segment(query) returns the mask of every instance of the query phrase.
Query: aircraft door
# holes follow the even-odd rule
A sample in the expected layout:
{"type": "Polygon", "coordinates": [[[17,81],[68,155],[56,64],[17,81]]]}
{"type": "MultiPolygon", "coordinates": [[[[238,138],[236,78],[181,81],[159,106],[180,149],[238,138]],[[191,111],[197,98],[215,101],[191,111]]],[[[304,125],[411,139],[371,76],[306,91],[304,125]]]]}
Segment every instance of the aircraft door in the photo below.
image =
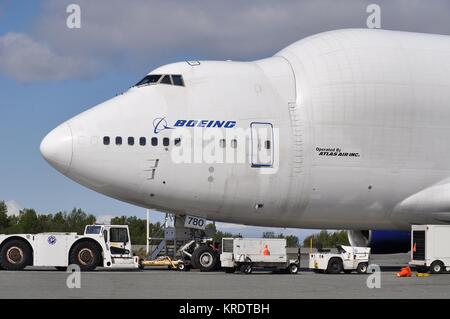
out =
{"type": "Polygon", "coordinates": [[[273,125],[270,123],[253,122],[251,125],[251,159],[252,167],[272,167],[274,160],[274,142],[273,125]]]}

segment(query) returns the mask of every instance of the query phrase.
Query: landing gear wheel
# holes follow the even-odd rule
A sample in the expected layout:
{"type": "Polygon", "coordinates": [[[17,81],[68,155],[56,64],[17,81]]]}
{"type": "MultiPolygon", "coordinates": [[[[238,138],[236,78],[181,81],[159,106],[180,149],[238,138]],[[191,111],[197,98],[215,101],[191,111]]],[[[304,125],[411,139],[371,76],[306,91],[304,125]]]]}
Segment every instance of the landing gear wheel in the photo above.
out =
{"type": "Polygon", "coordinates": [[[343,270],[343,265],[341,260],[337,258],[333,258],[329,261],[328,266],[326,272],[330,274],[338,274],[342,272],[343,270]]]}
{"type": "Polygon", "coordinates": [[[26,266],[31,264],[32,252],[28,245],[22,240],[13,240],[6,243],[0,252],[0,268],[7,270],[23,270],[26,266]]]}
{"type": "Polygon", "coordinates": [[[289,272],[292,274],[297,274],[299,270],[299,266],[297,264],[293,263],[291,264],[290,264],[289,268],[289,272]]]}
{"type": "Polygon", "coordinates": [[[429,270],[431,274],[436,274],[443,273],[445,269],[445,268],[444,264],[440,261],[434,261],[430,266],[429,270]]]}
{"type": "Polygon", "coordinates": [[[203,245],[205,246],[200,246],[193,251],[192,258],[191,257],[193,267],[201,270],[202,271],[210,271],[214,269],[217,265],[219,260],[217,253],[209,246],[207,245],[203,245]]]}
{"type": "Polygon", "coordinates": [[[96,245],[90,242],[82,242],[75,245],[72,249],[69,258],[69,263],[78,265],[82,271],[93,271],[98,265],[100,261],[100,253],[96,245]]]}
{"type": "Polygon", "coordinates": [[[367,274],[368,266],[368,264],[364,262],[365,263],[359,263],[357,267],[357,273],[360,274],[367,274]]]}

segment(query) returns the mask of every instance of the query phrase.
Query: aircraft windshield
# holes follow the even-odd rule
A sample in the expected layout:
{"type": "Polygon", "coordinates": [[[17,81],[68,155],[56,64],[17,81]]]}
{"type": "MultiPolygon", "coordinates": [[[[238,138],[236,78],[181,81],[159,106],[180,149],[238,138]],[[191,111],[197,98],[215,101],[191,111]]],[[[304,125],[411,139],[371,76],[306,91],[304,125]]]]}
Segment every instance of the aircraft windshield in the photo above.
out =
{"type": "Polygon", "coordinates": [[[134,86],[137,87],[155,84],[162,84],[178,86],[184,86],[184,83],[183,76],[178,74],[176,76],[175,74],[171,75],[169,74],[161,75],[152,74],[145,77],[134,86]]]}
{"type": "Polygon", "coordinates": [[[156,84],[162,76],[163,75],[148,75],[145,77],[134,86],[139,86],[152,84],[156,84]]]}

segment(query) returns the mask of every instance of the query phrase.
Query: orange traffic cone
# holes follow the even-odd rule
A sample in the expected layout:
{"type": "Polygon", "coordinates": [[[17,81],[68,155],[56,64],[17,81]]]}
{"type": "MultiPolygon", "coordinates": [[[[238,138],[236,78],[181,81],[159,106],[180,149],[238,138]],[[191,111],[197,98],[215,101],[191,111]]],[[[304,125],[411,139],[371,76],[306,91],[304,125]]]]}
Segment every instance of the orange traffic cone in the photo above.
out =
{"type": "Polygon", "coordinates": [[[401,271],[398,274],[397,272],[397,277],[410,277],[412,276],[412,272],[409,266],[405,266],[407,267],[402,267],[401,271]]]}
{"type": "Polygon", "coordinates": [[[264,247],[263,254],[265,256],[269,256],[270,254],[267,243],[264,247]]]}

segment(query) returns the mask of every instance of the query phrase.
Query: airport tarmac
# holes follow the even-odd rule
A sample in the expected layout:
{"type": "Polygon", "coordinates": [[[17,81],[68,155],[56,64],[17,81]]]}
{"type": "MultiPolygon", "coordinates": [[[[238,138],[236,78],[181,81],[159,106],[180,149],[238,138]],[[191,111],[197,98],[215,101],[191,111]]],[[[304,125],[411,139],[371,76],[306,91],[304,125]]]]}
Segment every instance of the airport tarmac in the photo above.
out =
{"type": "MultiPolygon", "coordinates": [[[[315,299],[334,298],[450,298],[450,273],[426,277],[396,278],[395,273],[410,260],[407,254],[373,255],[371,263],[381,265],[380,288],[368,289],[366,282],[369,275],[348,274],[335,275],[317,274],[304,269],[296,275],[258,272],[249,275],[237,274],[227,274],[220,272],[205,273],[197,272],[181,272],[164,269],[148,269],[141,271],[110,271],[100,270],[81,274],[81,288],[68,289],[66,282],[69,274],[51,269],[29,268],[21,272],[0,271],[0,298],[155,298],[198,299],[221,298],[244,299],[249,298],[262,299],[283,298],[311,298],[315,299]]],[[[306,256],[302,260],[302,267],[306,267],[308,261],[306,256]]]]}

